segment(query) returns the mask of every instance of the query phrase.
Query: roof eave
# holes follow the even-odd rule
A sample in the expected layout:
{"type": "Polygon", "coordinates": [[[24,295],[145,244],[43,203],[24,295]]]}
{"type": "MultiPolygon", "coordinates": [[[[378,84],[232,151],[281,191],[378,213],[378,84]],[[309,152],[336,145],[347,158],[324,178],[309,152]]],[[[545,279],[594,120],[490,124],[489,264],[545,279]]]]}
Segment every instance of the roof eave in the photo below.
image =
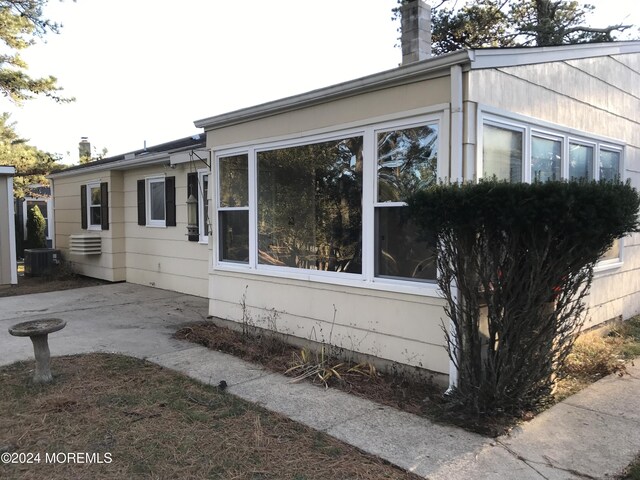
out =
{"type": "Polygon", "coordinates": [[[378,73],[350,81],[262,104],[215,116],[195,121],[195,126],[207,130],[220,128],[259,119],[324,103],[330,100],[335,100],[395,86],[410,83],[434,76],[439,73],[448,74],[448,69],[454,65],[469,63],[471,59],[469,51],[463,50],[378,73]]]}
{"type": "Polygon", "coordinates": [[[589,43],[557,46],[489,49],[476,49],[471,52],[472,61],[470,65],[471,70],[480,69],[509,67],[580,59],[603,56],[636,53],[640,53],[640,41],[627,41],[621,42],[589,43]]]}
{"type": "Polygon", "coordinates": [[[134,158],[126,158],[113,162],[96,165],[86,164],[79,168],[64,170],[50,174],[47,178],[56,178],[80,174],[110,170],[127,170],[157,164],[165,163],[169,164],[171,155],[176,153],[199,149],[206,147],[204,142],[192,146],[188,148],[182,148],[150,154],[139,155],[134,158]]]}

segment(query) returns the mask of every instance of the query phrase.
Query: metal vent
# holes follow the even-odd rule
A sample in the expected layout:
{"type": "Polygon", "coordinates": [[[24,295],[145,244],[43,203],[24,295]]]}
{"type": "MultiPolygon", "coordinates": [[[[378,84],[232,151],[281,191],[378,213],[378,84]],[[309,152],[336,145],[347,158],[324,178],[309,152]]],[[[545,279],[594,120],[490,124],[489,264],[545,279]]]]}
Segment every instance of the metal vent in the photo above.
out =
{"type": "Polygon", "coordinates": [[[97,255],[101,254],[101,237],[94,235],[70,235],[69,239],[70,253],[82,255],[97,255]]]}

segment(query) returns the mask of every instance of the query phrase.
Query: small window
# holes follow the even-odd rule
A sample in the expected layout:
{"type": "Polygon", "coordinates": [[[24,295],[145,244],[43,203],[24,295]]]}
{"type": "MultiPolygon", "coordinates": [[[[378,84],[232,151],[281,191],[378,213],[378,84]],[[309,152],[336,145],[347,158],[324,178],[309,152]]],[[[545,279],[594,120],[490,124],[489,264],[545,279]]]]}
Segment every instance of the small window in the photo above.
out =
{"type": "Polygon", "coordinates": [[[523,180],[522,170],[523,162],[523,132],[518,130],[513,130],[486,124],[485,123],[483,131],[483,151],[484,165],[483,178],[490,178],[494,176],[499,180],[507,180],[511,182],[519,182],[523,180]]]}
{"type": "Polygon", "coordinates": [[[593,180],[593,170],[594,148],[591,146],[574,143],[569,143],[569,178],[573,180],[576,179],[580,179],[593,180]]]}
{"type": "Polygon", "coordinates": [[[605,148],[601,148],[600,152],[599,173],[599,178],[602,180],[616,180],[620,178],[621,151],[609,150],[605,148]]]}
{"type": "Polygon", "coordinates": [[[164,176],[160,178],[151,178],[147,179],[147,226],[166,226],[166,210],[165,187],[165,181],[164,176]]]}
{"type": "Polygon", "coordinates": [[[89,218],[88,223],[89,229],[101,229],[101,189],[99,184],[94,184],[92,185],[88,185],[88,192],[89,218]]]}
{"type": "Polygon", "coordinates": [[[81,210],[81,228],[91,230],[109,230],[108,182],[99,183],[95,182],[80,186],[81,210]]]}
{"type": "Polygon", "coordinates": [[[531,180],[541,182],[553,180],[561,180],[562,141],[558,140],[535,136],[533,136],[531,142],[531,180]]]}

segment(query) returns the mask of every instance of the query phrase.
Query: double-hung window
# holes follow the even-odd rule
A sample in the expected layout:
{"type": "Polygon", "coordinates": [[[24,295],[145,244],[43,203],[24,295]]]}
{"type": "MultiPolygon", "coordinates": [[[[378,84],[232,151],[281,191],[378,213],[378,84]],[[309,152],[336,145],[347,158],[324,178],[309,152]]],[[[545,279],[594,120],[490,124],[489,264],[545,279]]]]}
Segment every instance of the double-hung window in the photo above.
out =
{"type": "Polygon", "coordinates": [[[422,125],[417,127],[377,132],[377,196],[375,206],[375,276],[380,277],[420,280],[436,280],[436,269],[434,240],[426,241],[419,236],[419,231],[409,218],[405,201],[413,194],[437,184],[438,178],[438,125],[422,125]]]}
{"type": "Polygon", "coordinates": [[[176,226],[175,178],[172,176],[162,176],[158,175],[145,178],[137,181],[137,193],[138,225],[152,227],[163,227],[176,226]]]}
{"type": "Polygon", "coordinates": [[[109,230],[108,182],[102,182],[96,181],[81,186],[80,190],[81,208],[81,228],[88,230],[109,230]]]}
{"type": "Polygon", "coordinates": [[[216,156],[215,171],[217,180],[215,197],[218,243],[216,255],[217,267],[244,268],[269,274],[351,282],[360,285],[386,284],[411,281],[436,281],[434,238],[423,235],[409,219],[405,201],[411,194],[436,184],[441,175],[439,154],[443,140],[439,135],[441,116],[434,116],[426,119],[377,125],[295,141],[253,145],[243,150],[219,151],[216,156]]]}
{"type": "MultiPolygon", "coordinates": [[[[585,180],[610,180],[619,179],[622,171],[623,146],[597,138],[586,133],[571,131],[564,131],[559,127],[538,124],[523,120],[514,120],[486,114],[482,122],[482,159],[480,171],[483,178],[496,177],[501,180],[516,181],[585,180]]],[[[604,267],[621,262],[621,240],[616,240],[611,248],[601,259],[599,267],[604,267]]]]}
{"type": "Polygon", "coordinates": [[[197,197],[198,201],[198,218],[199,240],[202,243],[208,243],[209,227],[209,207],[208,203],[209,181],[209,171],[198,171],[198,193],[197,197]]]}

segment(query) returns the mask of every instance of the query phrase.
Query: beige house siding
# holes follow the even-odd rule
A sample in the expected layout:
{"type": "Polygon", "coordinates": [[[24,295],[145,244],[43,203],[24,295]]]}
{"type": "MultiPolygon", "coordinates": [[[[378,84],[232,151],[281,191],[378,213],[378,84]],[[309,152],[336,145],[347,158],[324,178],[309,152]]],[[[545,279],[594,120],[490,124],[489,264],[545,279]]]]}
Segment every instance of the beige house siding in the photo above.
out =
{"type": "MultiPolygon", "coordinates": [[[[445,317],[442,299],[433,296],[387,291],[382,287],[373,288],[335,285],[327,281],[291,279],[283,275],[272,276],[253,272],[231,272],[213,269],[209,282],[210,315],[238,322],[247,321],[307,340],[332,344],[345,349],[387,360],[424,368],[447,375],[449,367],[441,325],[445,317]]],[[[447,74],[432,79],[377,91],[213,130],[207,131],[207,146],[215,151],[222,146],[252,145],[275,140],[303,138],[310,135],[359,127],[392,119],[408,118],[431,109],[445,113],[441,135],[447,135],[449,120],[450,79],[447,74]]],[[[448,152],[441,152],[448,159],[448,152]]],[[[216,229],[214,217],[214,236],[216,229]]]]}
{"type": "MultiPolygon", "coordinates": [[[[584,132],[619,140],[626,145],[624,156],[624,177],[630,179],[635,188],[640,188],[640,56],[627,54],[531,65],[472,71],[469,75],[467,86],[468,100],[480,109],[486,106],[503,111],[506,117],[512,112],[584,132]]],[[[635,234],[624,239],[623,265],[618,268],[597,272],[589,300],[589,325],[593,325],[618,316],[628,318],[640,312],[640,235],[635,234]]],[[[466,164],[473,170],[474,159],[470,157],[476,150],[470,147],[466,164]]]]}
{"type": "Polygon", "coordinates": [[[110,281],[122,281],[126,280],[125,267],[125,240],[123,235],[122,208],[120,199],[122,190],[122,172],[102,171],[85,173],[79,175],[59,177],[52,180],[54,192],[55,247],[61,250],[64,258],[71,262],[71,266],[77,273],[110,281]],[[81,225],[81,198],[80,194],[81,186],[97,182],[107,182],[110,208],[110,219],[109,230],[82,230],[81,225]],[[78,234],[101,236],[102,253],[98,255],[81,255],[69,252],[69,236],[78,234]]]}
{"type": "Polygon", "coordinates": [[[159,165],[124,172],[124,232],[127,246],[126,251],[127,281],[195,295],[203,297],[207,297],[208,269],[208,245],[188,241],[186,233],[187,219],[186,203],[187,195],[187,174],[190,168],[188,164],[181,164],[172,169],[159,165]],[[151,227],[137,225],[137,181],[151,176],[175,176],[176,192],[176,227],[151,227]]]}
{"type": "Polygon", "coordinates": [[[54,179],[55,197],[55,246],[63,251],[64,257],[70,260],[74,269],[82,274],[111,281],[126,281],[205,297],[207,293],[208,255],[208,245],[195,242],[189,242],[186,235],[186,181],[189,168],[186,163],[170,170],[163,165],[123,171],[105,170],[93,173],[79,173],[72,176],[60,176],[54,179]],[[176,226],[167,228],[141,226],[137,225],[137,180],[156,175],[176,177],[176,226]],[[95,181],[108,182],[110,223],[108,231],[81,230],[80,186],[95,181]],[[78,255],[69,253],[69,236],[73,234],[94,234],[102,237],[102,255],[78,255]]]}

